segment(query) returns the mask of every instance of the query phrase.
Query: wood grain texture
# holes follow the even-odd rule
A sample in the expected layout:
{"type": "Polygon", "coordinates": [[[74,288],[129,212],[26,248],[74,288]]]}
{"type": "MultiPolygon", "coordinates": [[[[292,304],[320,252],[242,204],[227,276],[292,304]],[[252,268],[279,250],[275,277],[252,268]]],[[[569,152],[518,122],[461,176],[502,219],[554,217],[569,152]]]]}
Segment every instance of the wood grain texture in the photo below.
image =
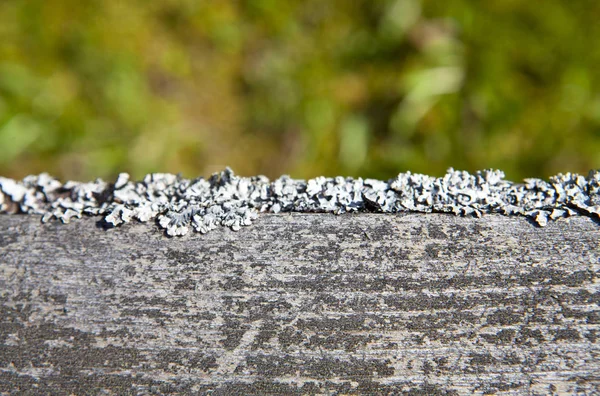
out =
{"type": "Polygon", "coordinates": [[[0,392],[7,394],[223,394],[465,394],[478,393],[533,394],[600,394],[600,225],[587,218],[572,218],[541,229],[521,218],[490,215],[482,219],[464,218],[441,214],[377,215],[282,214],[261,216],[253,225],[235,233],[227,229],[167,239],[154,225],[132,224],[104,231],[91,217],[67,224],[41,224],[34,216],[0,215],[0,392]]]}

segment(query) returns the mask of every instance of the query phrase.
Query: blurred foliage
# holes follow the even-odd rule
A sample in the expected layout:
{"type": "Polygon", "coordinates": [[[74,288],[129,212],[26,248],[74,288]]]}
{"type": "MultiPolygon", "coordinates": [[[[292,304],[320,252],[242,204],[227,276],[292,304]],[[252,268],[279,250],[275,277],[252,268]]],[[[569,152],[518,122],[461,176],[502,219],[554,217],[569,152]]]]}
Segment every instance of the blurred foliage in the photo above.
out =
{"type": "Polygon", "coordinates": [[[571,171],[583,173],[600,165],[600,3],[596,0],[527,2],[512,0],[478,2],[463,0],[430,1],[424,0],[342,1],[292,0],[146,1],[4,0],[0,3],[0,175],[18,177],[45,171],[69,179],[111,178],[120,171],[127,171],[137,178],[148,172],[180,172],[187,176],[206,175],[227,165],[242,175],[262,173],[272,178],[287,172],[296,178],[336,174],[388,178],[404,170],[440,175],[450,166],[471,171],[498,166],[512,179],[571,171]]]}

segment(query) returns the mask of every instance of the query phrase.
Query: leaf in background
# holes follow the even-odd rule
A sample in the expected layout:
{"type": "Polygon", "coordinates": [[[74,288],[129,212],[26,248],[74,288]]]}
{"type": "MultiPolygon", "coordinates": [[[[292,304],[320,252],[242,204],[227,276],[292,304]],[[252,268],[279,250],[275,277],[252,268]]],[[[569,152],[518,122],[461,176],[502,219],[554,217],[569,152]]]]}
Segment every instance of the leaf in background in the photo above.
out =
{"type": "Polygon", "coordinates": [[[39,137],[44,133],[44,129],[48,127],[25,114],[20,114],[15,116],[0,128],[0,146],[2,149],[2,156],[0,156],[0,163],[7,163],[13,160],[25,151],[39,137]]]}
{"type": "Polygon", "coordinates": [[[353,115],[346,118],[342,123],[340,130],[340,137],[339,158],[342,165],[351,172],[358,170],[363,164],[367,156],[368,151],[369,129],[369,125],[365,117],[353,115]]]}

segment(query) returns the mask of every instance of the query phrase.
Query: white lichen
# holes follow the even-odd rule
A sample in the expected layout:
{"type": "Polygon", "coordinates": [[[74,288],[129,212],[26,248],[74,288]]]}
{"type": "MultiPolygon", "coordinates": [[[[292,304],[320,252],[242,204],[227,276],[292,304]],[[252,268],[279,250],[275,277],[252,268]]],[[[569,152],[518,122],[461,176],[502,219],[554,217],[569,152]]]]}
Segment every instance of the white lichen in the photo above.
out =
{"type": "Polygon", "coordinates": [[[237,230],[252,223],[262,212],[323,212],[340,214],[350,212],[375,212],[388,213],[411,212],[438,212],[479,217],[487,213],[526,216],[542,227],[549,222],[573,216],[600,217],[600,171],[591,171],[587,177],[571,173],[555,175],[548,180],[526,179],[521,185],[504,180],[504,173],[497,170],[486,170],[472,174],[451,169],[441,178],[407,172],[387,181],[337,177],[333,178],[319,177],[305,181],[283,176],[271,182],[265,176],[239,177],[229,168],[208,178],[186,179],[176,175],[156,173],[148,175],[140,182],[131,181],[128,174],[122,172],[113,184],[98,180],[87,183],[69,181],[64,184],[46,174],[27,177],[20,181],[0,177],[0,212],[11,212],[39,214],[44,222],[56,219],[66,223],[84,215],[102,216],[106,226],[115,227],[135,220],[142,222],[154,220],[170,236],[183,236],[192,229],[203,234],[221,226],[237,230]]]}

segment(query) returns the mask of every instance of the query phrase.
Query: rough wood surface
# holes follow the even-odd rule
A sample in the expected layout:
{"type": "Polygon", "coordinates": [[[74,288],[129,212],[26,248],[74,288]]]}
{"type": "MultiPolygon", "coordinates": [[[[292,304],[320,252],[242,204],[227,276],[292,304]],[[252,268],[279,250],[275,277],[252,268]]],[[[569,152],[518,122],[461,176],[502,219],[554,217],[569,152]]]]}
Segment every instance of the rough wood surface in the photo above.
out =
{"type": "Polygon", "coordinates": [[[261,216],[255,224],[236,233],[224,228],[205,235],[167,238],[152,225],[130,224],[118,229],[103,230],[91,217],[65,225],[56,223],[41,225],[36,217],[0,215],[0,392],[11,394],[161,394],[169,393],[258,394],[449,394],[498,393],[521,394],[600,393],[600,248],[600,226],[587,218],[573,218],[541,229],[520,218],[489,215],[480,220],[443,215],[373,215],[282,214],[261,216]]]}

